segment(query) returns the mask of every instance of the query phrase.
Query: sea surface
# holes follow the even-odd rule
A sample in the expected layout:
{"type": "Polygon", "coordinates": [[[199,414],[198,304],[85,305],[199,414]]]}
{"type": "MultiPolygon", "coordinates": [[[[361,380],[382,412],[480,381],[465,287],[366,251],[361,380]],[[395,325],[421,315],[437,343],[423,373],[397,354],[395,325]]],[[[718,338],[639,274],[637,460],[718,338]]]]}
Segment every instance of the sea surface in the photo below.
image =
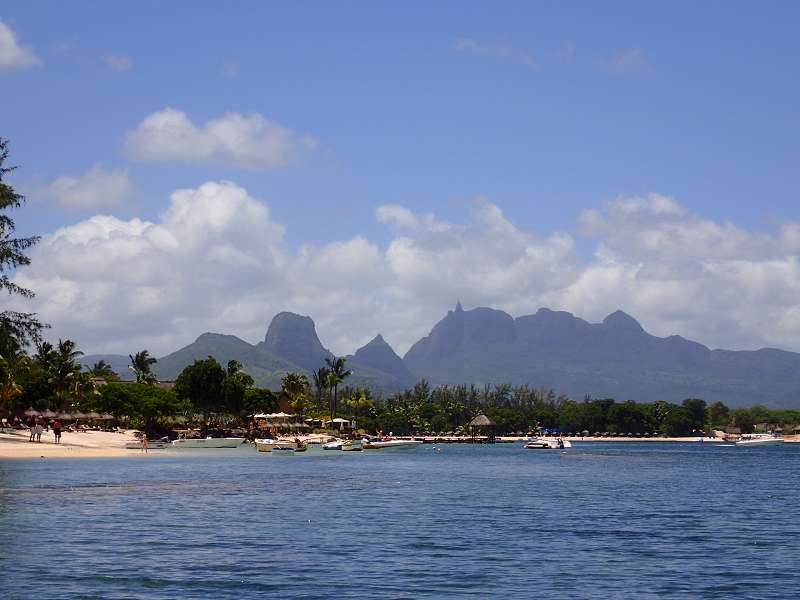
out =
{"type": "Polygon", "coordinates": [[[798,498],[800,444],[763,448],[665,443],[578,443],[569,451],[529,451],[516,444],[485,446],[456,445],[346,453],[315,450],[292,456],[260,454],[249,448],[209,451],[153,451],[144,458],[0,460],[0,595],[4,598],[561,598],[800,598],[800,518],[798,498]]]}

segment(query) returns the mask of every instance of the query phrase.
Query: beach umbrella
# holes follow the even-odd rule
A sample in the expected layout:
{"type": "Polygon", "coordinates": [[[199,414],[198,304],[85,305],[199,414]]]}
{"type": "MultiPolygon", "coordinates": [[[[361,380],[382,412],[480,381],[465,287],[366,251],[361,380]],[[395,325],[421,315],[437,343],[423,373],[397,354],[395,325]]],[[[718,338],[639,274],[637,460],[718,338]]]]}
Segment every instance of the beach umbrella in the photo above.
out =
{"type": "Polygon", "coordinates": [[[87,415],[79,411],[79,412],[74,413],[72,414],[72,418],[76,420],[85,419],[87,418],[87,415]]]}
{"type": "Polygon", "coordinates": [[[41,413],[33,408],[34,407],[29,407],[24,413],[25,415],[30,416],[37,416],[41,415],[41,413]]]}
{"type": "Polygon", "coordinates": [[[57,417],[61,419],[68,420],[74,419],[73,418],[73,416],[69,413],[65,412],[57,413],[57,417]]]}
{"type": "Polygon", "coordinates": [[[108,413],[102,413],[99,418],[102,420],[113,420],[115,417],[112,415],[108,413]]]}
{"type": "Polygon", "coordinates": [[[56,413],[49,409],[46,409],[41,415],[47,418],[52,418],[56,416],[56,413]]]}
{"type": "Polygon", "coordinates": [[[95,412],[91,412],[86,415],[88,419],[99,419],[101,415],[99,413],[95,412]]]}

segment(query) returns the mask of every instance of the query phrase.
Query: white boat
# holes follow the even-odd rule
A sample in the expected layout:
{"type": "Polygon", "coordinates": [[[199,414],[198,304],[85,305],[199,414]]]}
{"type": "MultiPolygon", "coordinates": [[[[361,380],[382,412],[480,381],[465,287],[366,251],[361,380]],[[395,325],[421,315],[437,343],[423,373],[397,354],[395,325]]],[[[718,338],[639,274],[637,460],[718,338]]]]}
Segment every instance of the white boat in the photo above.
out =
{"type": "Polygon", "coordinates": [[[197,449],[220,448],[234,448],[239,446],[244,442],[244,438],[217,438],[208,437],[204,438],[183,438],[172,441],[172,447],[178,449],[197,449]]]}
{"type": "Polygon", "coordinates": [[[362,442],[359,440],[337,440],[339,439],[326,443],[321,446],[322,450],[347,451],[362,451],[362,442]]]}
{"type": "Polygon", "coordinates": [[[784,443],[784,438],[775,437],[770,434],[751,434],[743,436],[740,440],[735,442],[735,446],[767,446],[776,445],[784,443]]]}
{"type": "Polygon", "coordinates": [[[554,440],[550,439],[540,439],[536,438],[529,441],[523,445],[523,448],[528,449],[565,449],[572,447],[571,441],[559,439],[554,440]]]}
{"type": "Polygon", "coordinates": [[[359,440],[346,440],[342,442],[341,449],[343,451],[361,451],[363,450],[362,446],[362,442],[359,440]]]}
{"type": "Polygon", "coordinates": [[[287,440],[261,439],[256,439],[255,444],[259,452],[270,452],[274,449],[279,448],[290,448],[294,449],[296,445],[293,441],[287,440]]]}
{"type": "Polygon", "coordinates": [[[364,439],[361,444],[362,449],[366,449],[404,448],[415,447],[422,444],[423,440],[403,440],[397,439],[372,441],[364,439]]]}

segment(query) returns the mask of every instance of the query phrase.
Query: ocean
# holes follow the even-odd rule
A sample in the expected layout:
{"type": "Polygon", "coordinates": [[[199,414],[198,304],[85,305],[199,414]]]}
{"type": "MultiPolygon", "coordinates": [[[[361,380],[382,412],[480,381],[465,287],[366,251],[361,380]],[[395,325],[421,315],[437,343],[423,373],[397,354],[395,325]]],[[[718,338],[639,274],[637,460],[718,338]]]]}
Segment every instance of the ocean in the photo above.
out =
{"type": "Polygon", "coordinates": [[[292,456],[261,455],[250,448],[209,451],[153,451],[148,457],[16,460],[0,461],[0,591],[3,598],[510,598],[795,598],[800,596],[800,525],[797,490],[800,444],[755,449],[694,443],[578,443],[566,452],[522,450],[521,444],[428,446],[352,453],[313,451],[292,456]]]}

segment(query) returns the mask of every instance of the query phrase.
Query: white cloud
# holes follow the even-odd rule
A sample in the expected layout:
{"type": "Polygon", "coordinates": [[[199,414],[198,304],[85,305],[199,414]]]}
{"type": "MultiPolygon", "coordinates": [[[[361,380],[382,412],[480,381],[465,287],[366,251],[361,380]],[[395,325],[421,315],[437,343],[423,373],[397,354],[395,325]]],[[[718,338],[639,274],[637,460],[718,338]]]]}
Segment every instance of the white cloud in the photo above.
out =
{"type": "Polygon", "coordinates": [[[629,74],[642,72],[650,69],[650,63],[642,49],[634,47],[625,49],[614,54],[606,58],[595,60],[595,66],[600,70],[615,74],[629,74]]]}
{"type": "Polygon", "coordinates": [[[639,318],[648,330],[659,335],[679,334],[715,346],[739,348],[770,345],[800,350],[800,258],[800,223],[786,222],[774,233],[755,232],[698,216],[667,196],[621,198],[579,216],[579,230],[597,243],[590,259],[580,260],[572,234],[561,232],[538,235],[515,224],[494,203],[478,198],[464,223],[449,222],[396,205],[378,206],[375,218],[394,228],[390,241],[383,247],[363,235],[322,244],[302,244],[294,251],[286,241],[284,227],[272,219],[268,206],[232,182],[209,183],[175,192],[157,222],[96,216],[46,236],[33,253],[33,264],[20,272],[18,282],[39,292],[32,308],[56,326],[51,335],[74,337],[88,350],[126,352],[146,346],[158,354],[171,351],[209,330],[236,334],[252,342],[262,339],[270,318],[285,309],[313,316],[323,342],[337,353],[349,353],[380,331],[400,353],[426,333],[459,298],[466,308],[489,305],[517,315],[530,314],[541,306],[570,311],[594,321],[620,308],[639,318]]]}
{"type": "Polygon", "coordinates": [[[473,39],[469,38],[459,38],[452,45],[453,50],[460,53],[470,54],[476,56],[492,58],[496,60],[518,63],[532,70],[538,70],[542,67],[537,60],[530,54],[522,50],[508,46],[502,45],[488,45],[480,43],[473,39]]]}
{"type": "Polygon", "coordinates": [[[110,54],[103,57],[103,61],[109,69],[120,72],[129,71],[134,66],[135,62],[131,57],[124,55],[114,55],[110,54]]]}
{"type": "Polygon", "coordinates": [[[282,125],[266,119],[257,113],[244,114],[229,112],[198,127],[191,121],[186,113],[168,107],[146,117],[138,126],[127,134],[127,149],[130,155],[136,159],[150,161],[173,161],[208,164],[221,163],[243,167],[267,169],[286,166],[317,145],[317,141],[308,136],[299,135],[282,125]]]}
{"type": "Polygon", "coordinates": [[[131,197],[136,189],[126,169],[107,169],[100,165],[94,165],[85,174],[78,176],[61,176],[49,183],[35,188],[31,195],[35,197],[58,203],[65,208],[88,209],[94,209],[118,206],[131,197]]]}
{"type": "Polygon", "coordinates": [[[42,63],[31,48],[19,44],[15,33],[10,27],[0,20],[0,71],[20,69],[30,67],[38,66],[42,63]]]}

